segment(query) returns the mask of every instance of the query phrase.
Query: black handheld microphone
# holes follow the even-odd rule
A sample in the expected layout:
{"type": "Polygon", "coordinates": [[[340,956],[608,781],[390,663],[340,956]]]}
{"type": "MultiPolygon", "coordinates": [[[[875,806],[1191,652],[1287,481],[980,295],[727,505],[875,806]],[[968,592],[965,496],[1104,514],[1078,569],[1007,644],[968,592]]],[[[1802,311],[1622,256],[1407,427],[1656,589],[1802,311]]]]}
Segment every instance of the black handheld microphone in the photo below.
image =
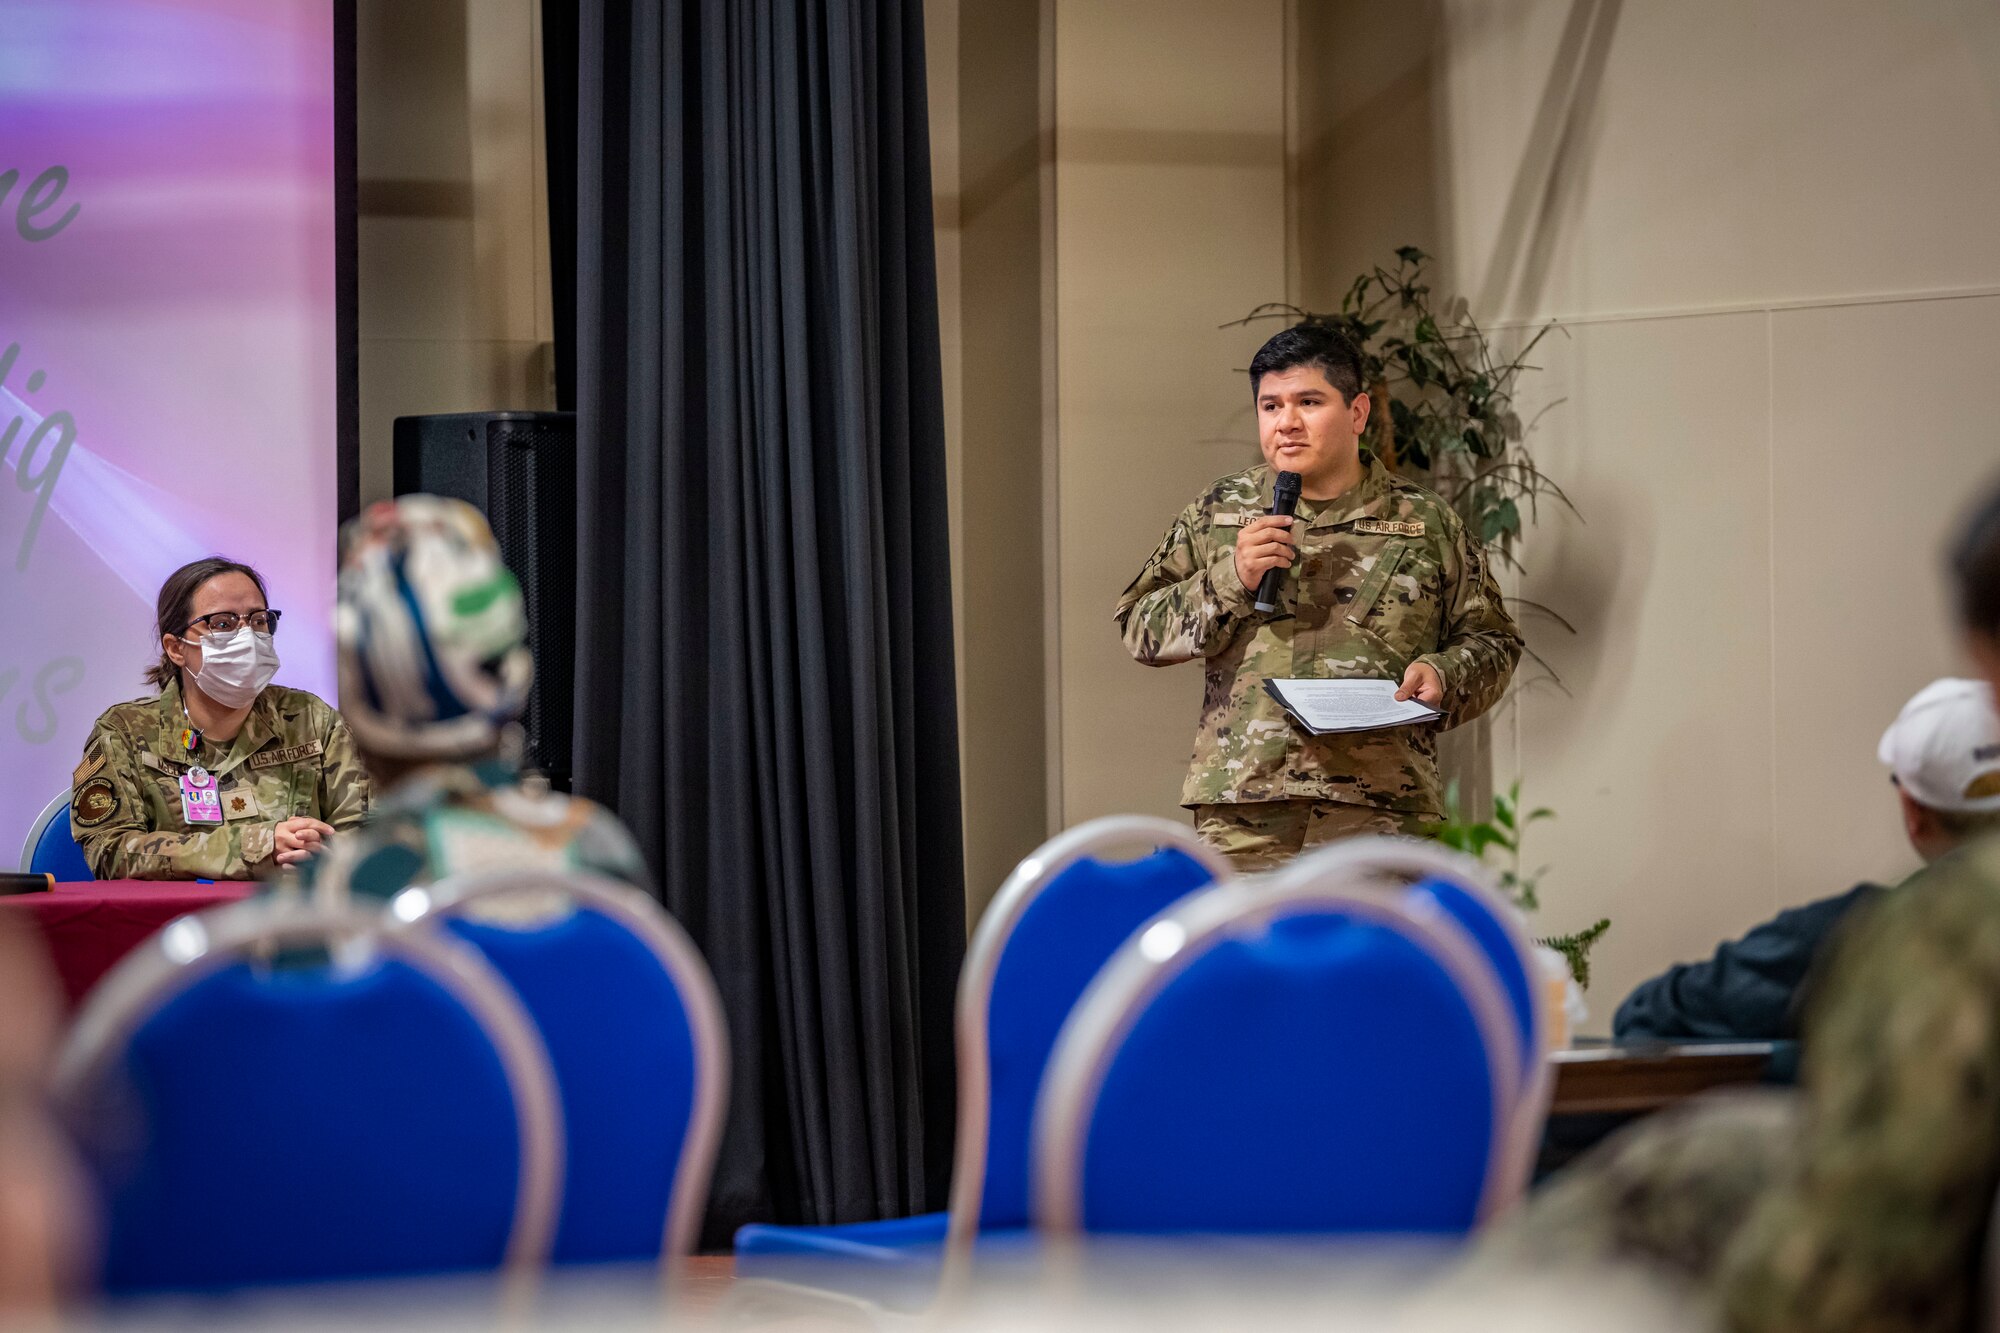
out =
{"type": "MultiPolygon", "coordinates": [[[[1289,517],[1293,515],[1301,491],[1301,475],[1293,472],[1279,471],[1276,477],[1271,515],[1289,517]]],[[[1256,595],[1255,610],[1261,613],[1268,613],[1277,609],[1285,568],[1273,567],[1264,573],[1256,595]]]]}

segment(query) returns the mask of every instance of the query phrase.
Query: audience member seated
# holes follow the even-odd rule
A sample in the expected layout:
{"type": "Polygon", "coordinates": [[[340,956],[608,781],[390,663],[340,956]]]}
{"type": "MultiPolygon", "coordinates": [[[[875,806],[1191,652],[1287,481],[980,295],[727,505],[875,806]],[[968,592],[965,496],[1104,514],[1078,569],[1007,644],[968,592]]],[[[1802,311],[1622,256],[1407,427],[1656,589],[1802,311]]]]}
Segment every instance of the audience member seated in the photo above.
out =
{"type": "Polygon", "coordinates": [[[0,916],[0,1060],[0,1326],[55,1327],[50,1320],[61,1297],[80,1287],[87,1276],[90,1222],[84,1175],[44,1104],[44,1091],[63,1009],[57,985],[32,931],[0,916]]]}
{"type": "MultiPolygon", "coordinates": [[[[1984,1243],[2000,1183],[2000,832],[1975,838],[1881,899],[1840,938],[1807,1002],[1803,1026],[1807,1055],[1800,1092],[1697,1099],[1624,1131],[1561,1173],[1482,1245],[1482,1264],[1632,1261],[1685,1280],[1711,1301],[1724,1326],[1749,1333],[1860,1328],[1925,1333],[1970,1328],[1980,1285],[1984,1243]]],[[[2000,491],[1989,496],[1957,544],[1952,564],[1968,647],[1989,685],[2000,691],[2000,491]]]]}
{"type": "MultiPolygon", "coordinates": [[[[1722,944],[1706,962],[1679,965],[1637,987],[1617,1011],[1613,1030],[1619,1041],[1703,1038],[1787,1038],[1797,1035],[1798,1002],[1814,961],[1850,912],[1887,891],[1882,886],[1864,882],[1845,893],[1786,910],[1740,939],[1722,944]]],[[[1980,834],[2000,828],[2000,718],[1996,718],[1991,689],[1984,681],[1948,679],[1932,683],[1910,700],[1882,738],[1878,752],[1897,791],[1903,824],[1911,845],[1926,863],[1934,862],[1980,834]]]]}
{"type": "Polygon", "coordinates": [[[274,641],[282,612],[270,608],[262,576],[246,565],[213,556],[184,566],[168,577],[158,595],[155,615],[161,655],[144,676],[160,693],[108,708],[95,723],[72,781],[72,830],[98,879],[265,879],[309,859],[338,831],[358,826],[367,811],[370,787],[347,727],[334,709],[313,694],[271,684],[280,664],[274,641]]]}
{"type": "Polygon", "coordinates": [[[339,675],[348,718],[379,795],[366,829],[340,842],[305,872],[312,891],[333,897],[355,894],[385,899],[405,888],[459,874],[496,869],[575,868],[642,885],[647,878],[638,849],[614,815],[592,802],[550,791],[545,780],[520,770],[520,725],[533,673],[522,596],[481,513],[463,501],[416,494],[373,506],[343,528],[337,616],[339,675]]]}

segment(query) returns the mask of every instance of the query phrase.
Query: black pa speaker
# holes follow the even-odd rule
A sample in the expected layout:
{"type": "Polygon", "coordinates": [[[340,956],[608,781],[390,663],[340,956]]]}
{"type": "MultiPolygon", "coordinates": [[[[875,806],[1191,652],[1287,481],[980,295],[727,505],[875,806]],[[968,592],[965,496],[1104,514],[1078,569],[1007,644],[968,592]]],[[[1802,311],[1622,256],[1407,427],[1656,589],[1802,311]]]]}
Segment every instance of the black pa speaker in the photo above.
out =
{"type": "Polygon", "coordinates": [[[559,791],[570,789],[572,739],[577,558],[576,421],[573,412],[496,411],[399,417],[394,421],[394,493],[427,493],[464,499],[486,514],[505,561],[521,583],[536,671],[525,717],[528,759],[559,791]]]}

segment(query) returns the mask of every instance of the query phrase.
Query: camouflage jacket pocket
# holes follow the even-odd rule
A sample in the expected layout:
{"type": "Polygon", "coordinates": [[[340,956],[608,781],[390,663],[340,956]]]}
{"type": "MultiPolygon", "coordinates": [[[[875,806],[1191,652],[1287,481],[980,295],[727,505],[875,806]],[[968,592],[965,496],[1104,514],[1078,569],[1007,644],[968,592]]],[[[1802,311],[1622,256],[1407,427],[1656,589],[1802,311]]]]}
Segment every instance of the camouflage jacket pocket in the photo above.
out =
{"type": "Polygon", "coordinates": [[[189,832],[191,827],[184,818],[179,785],[179,772],[169,773],[149,768],[141,774],[141,786],[147,814],[147,827],[154,831],[180,833],[189,832]]]}
{"type": "Polygon", "coordinates": [[[1400,541],[1380,555],[1363,580],[1347,610],[1347,620],[1389,644],[1406,661],[1436,649],[1441,615],[1440,561],[1419,543],[1400,541]]]}

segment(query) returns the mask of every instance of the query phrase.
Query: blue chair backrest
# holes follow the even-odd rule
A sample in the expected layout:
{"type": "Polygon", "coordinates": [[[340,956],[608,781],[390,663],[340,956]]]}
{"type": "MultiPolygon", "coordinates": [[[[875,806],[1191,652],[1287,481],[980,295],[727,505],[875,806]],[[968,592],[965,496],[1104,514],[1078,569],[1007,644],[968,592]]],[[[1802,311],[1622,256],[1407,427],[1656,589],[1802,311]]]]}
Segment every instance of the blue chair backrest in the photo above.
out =
{"type": "Polygon", "coordinates": [[[1531,1075],[1543,1057],[1535,1025],[1533,983],[1529,960],[1522,957],[1513,936],[1485,899],[1451,880],[1433,876],[1406,890],[1411,899],[1434,903],[1469,934],[1495,972],[1508,1001],[1508,1007],[1519,1039],[1524,1075],[1531,1075]]]}
{"type": "Polygon", "coordinates": [[[131,1143],[120,1143],[101,1106],[85,1139],[108,1206],[103,1282],[110,1292],[208,1288],[499,1267],[515,1222],[522,1144],[506,1068],[485,1030],[454,994],[410,964],[384,957],[356,974],[321,963],[263,971],[238,961],[196,980],[139,1023],[106,1085],[129,1093],[131,1143]]]}
{"type": "Polygon", "coordinates": [[[1083,1228],[1118,1232],[1463,1233],[1478,1220],[1511,1090],[1500,1085],[1476,1007],[1437,953],[1399,923],[1357,918],[1337,909],[1282,912],[1259,931],[1194,942],[1108,1050],[1094,1100],[1085,1102],[1080,1197],[1083,1228]]]}
{"type": "Polygon", "coordinates": [[[1210,870],[1184,851],[1169,847],[1133,861],[1108,863],[1085,857],[1071,864],[1049,881],[1024,911],[1005,943],[990,994],[987,1022],[990,1081],[990,1119],[980,1218],[984,1229],[1025,1226],[1029,1215],[1029,1152],[1036,1099],[1054,1042],[1073,1006],[1103,965],[1140,926],[1191,892],[1211,882],[1210,870]]]}
{"type": "Polygon", "coordinates": [[[57,882],[92,881],[94,874],[82,850],[73,837],[68,799],[64,799],[40,827],[35,837],[27,867],[29,873],[52,875],[57,882]]]}
{"type": "Polygon", "coordinates": [[[447,921],[449,930],[478,949],[514,990],[542,1033],[562,1102],[567,1145],[565,1191],[553,1254],[556,1263],[656,1259],[662,1250],[670,1201],[693,1114],[697,1069],[694,1039],[684,998],[657,956],[625,926],[590,908],[579,907],[550,923],[522,929],[458,918],[447,921]]]}

